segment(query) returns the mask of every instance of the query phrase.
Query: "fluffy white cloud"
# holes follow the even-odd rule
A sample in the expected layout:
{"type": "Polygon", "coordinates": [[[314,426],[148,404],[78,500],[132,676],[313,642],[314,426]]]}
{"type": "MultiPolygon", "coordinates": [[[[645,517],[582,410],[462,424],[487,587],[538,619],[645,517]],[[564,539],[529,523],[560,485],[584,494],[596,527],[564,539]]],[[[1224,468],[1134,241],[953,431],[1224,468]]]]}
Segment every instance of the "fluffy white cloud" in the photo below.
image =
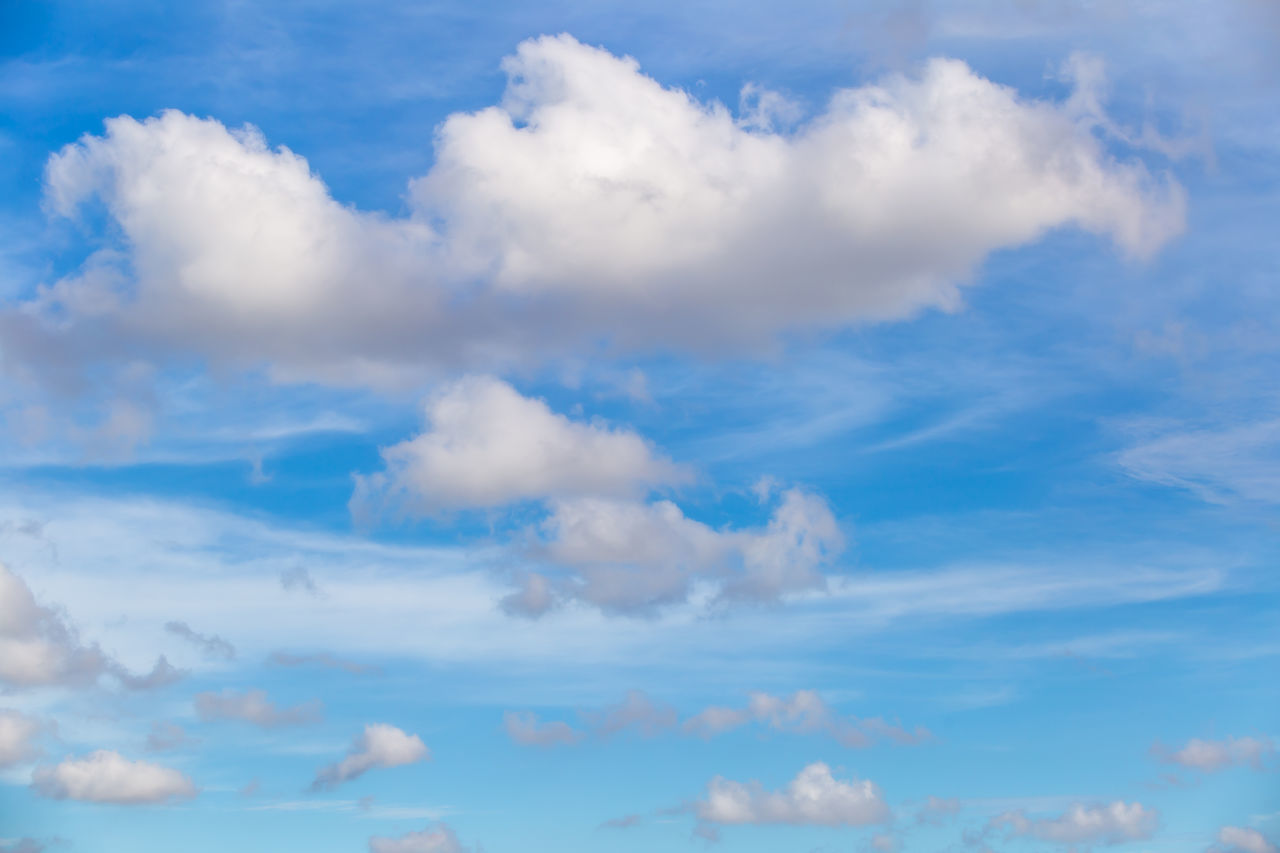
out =
{"type": "Polygon", "coordinates": [[[93,197],[101,200],[121,237],[117,249],[100,251],[82,270],[0,317],[7,362],[65,377],[77,363],[153,356],[157,346],[239,364],[268,364],[278,377],[344,382],[385,382],[416,366],[484,368],[606,340],[636,346],[708,347],[753,344],[788,329],[902,317],[929,306],[954,307],[959,287],[989,252],[1032,242],[1051,229],[1070,225],[1109,236],[1130,254],[1147,255],[1181,229],[1184,207],[1180,187],[1153,179],[1139,162],[1118,162],[1100,141],[1092,91],[1059,103],[1028,100],[953,60],[931,60],[916,74],[836,92],[820,112],[786,133],[771,128],[781,100],[756,88],[739,116],[644,76],[635,62],[562,36],[526,40],[503,64],[510,81],[500,104],[443,122],[431,171],[410,184],[411,216],[395,220],[338,204],[303,158],[285,148],[271,149],[260,133],[170,111],[146,120],[110,118],[102,136],[86,136],[51,158],[46,173],[47,206],[69,217],[93,197]]]}
{"type": "Polygon", "coordinates": [[[1109,804],[1089,805],[1075,803],[1063,814],[1050,818],[1029,818],[1023,810],[1008,812],[991,819],[988,824],[988,829],[1005,831],[1009,836],[1021,836],[1066,845],[1089,844],[1114,844],[1149,839],[1155,832],[1158,822],[1158,812],[1137,802],[1129,803],[1116,801],[1109,804]]]}
{"type": "Polygon", "coordinates": [[[369,839],[369,853],[465,853],[466,849],[459,841],[451,828],[443,824],[438,824],[418,832],[412,832],[396,838],[375,836],[369,839]]]}
{"type": "Polygon", "coordinates": [[[1217,834],[1217,845],[1209,849],[1217,853],[1276,853],[1280,848],[1255,829],[1231,826],[1223,826],[1217,834]]]}
{"type": "Polygon", "coordinates": [[[1239,737],[1230,737],[1220,740],[1208,740],[1193,738],[1180,748],[1172,750],[1158,743],[1152,749],[1153,755],[1163,761],[1206,772],[1212,772],[1236,765],[1248,765],[1258,769],[1262,768],[1264,759],[1275,753],[1275,747],[1269,738],[1239,737]]]}
{"type": "Polygon", "coordinates": [[[197,792],[191,780],[179,771],[143,761],[131,761],[112,751],[100,750],[79,759],[67,759],[57,765],[38,767],[33,774],[32,786],[40,795],[52,798],[116,804],[139,804],[158,803],[173,799],[194,797],[197,792]]]}
{"type": "Polygon", "coordinates": [[[825,582],[821,569],[843,550],[844,535],[824,500],[797,488],[784,492],[769,521],[763,527],[719,530],[685,516],[679,507],[666,499],[650,503],[599,498],[556,501],[542,527],[544,556],[554,564],[575,571],[561,589],[570,595],[612,612],[639,613],[686,599],[695,580],[715,583],[723,600],[770,601],[789,593],[822,588],[825,582]]]}
{"type": "Polygon", "coordinates": [[[685,721],[682,727],[687,733],[711,737],[751,723],[760,723],[776,730],[795,733],[818,733],[830,736],[846,747],[867,747],[877,739],[885,739],[901,744],[918,744],[929,739],[931,734],[921,726],[911,731],[879,718],[860,719],[840,716],[813,690],[800,690],[788,697],[753,691],[746,706],[741,708],[714,706],[707,708],[685,721]]]}
{"type": "Polygon", "coordinates": [[[343,783],[354,779],[375,768],[390,768],[430,760],[430,752],[420,738],[387,724],[369,724],[353,743],[346,757],[339,762],[323,767],[317,774],[312,784],[312,790],[332,789],[343,783]]]}
{"type": "Polygon", "coordinates": [[[107,655],[95,644],[83,645],[72,625],[55,609],[38,604],[30,589],[22,579],[0,563],[0,682],[20,687],[52,685],[88,685],[105,674],[113,675],[125,688],[146,689],[168,685],[182,676],[161,656],[150,674],[135,675],[107,655]]]}
{"type": "Polygon", "coordinates": [[[842,781],[835,778],[825,763],[818,762],[807,766],[781,791],[766,791],[756,781],[746,784],[717,777],[709,783],[705,798],[695,805],[698,819],[715,824],[765,824],[769,823],[861,826],[887,821],[891,814],[877,785],[865,780],[842,781]]]}
{"type": "Polygon", "coordinates": [[[357,514],[384,505],[414,516],[444,510],[496,507],[524,500],[644,494],[651,487],[682,482],[689,478],[685,471],[657,453],[649,443],[635,433],[598,424],[577,422],[553,411],[541,400],[525,397],[503,381],[487,376],[475,376],[448,385],[426,403],[427,430],[421,435],[383,450],[386,472],[358,478],[352,505],[357,514]]]}
{"type": "Polygon", "coordinates": [[[45,726],[39,721],[12,710],[0,709],[0,768],[17,764],[30,760],[40,753],[35,744],[35,740],[45,726]]]}
{"type": "Polygon", "coordinates": [[[272,728],[309,723],[318,720],[321,714],[320,702],[315,701],[288,708],[281,708],[269,701],[266,692],[260,689],[241,691],[225,689],[220,692],[206,692],[195,695],[194,704],[197,715],[204,721],[229,720],[240,720],[265,728],[272,728]]]}

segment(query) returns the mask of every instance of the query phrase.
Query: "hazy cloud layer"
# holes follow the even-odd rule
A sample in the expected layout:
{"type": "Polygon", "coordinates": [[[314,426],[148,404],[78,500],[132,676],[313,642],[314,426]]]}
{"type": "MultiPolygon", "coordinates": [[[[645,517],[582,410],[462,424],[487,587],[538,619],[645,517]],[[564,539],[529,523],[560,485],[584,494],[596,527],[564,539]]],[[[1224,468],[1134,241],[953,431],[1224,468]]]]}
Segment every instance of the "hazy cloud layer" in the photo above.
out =
{"type": "Polygon", "coordinates": [[[1191,739],[1180,748],[1172,749],[1161,744],[1154,745],[1151,752],[1158,760],[1205,772],[1213,772],[1235,765],[1247,765],[1261,770],[1266,759],[1275,754],[1275,746],[1268,737],[1229,737],[1221,740],[1191,739]]]}
{"type": "Polygon", "coordinates": [[[191,628],[187,623],[180,621],[170,621],[165,624],[165,630],[189,642],[200,650],[203,656],[209,659],[235,660],[236,656],[236,650],[232,644],[220,636],[199,633],[191,628]]]}

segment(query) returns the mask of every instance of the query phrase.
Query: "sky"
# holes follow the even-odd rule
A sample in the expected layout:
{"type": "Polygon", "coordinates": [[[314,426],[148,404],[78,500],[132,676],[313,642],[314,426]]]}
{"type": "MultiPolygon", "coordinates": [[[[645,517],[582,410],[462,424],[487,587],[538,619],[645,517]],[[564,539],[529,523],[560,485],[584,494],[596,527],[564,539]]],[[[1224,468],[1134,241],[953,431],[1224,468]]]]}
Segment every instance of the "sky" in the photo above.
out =
{"type": "Polygon", "coordinates": [[[668,851],[1276,853],[1280,840],[1280,338],[1280,8],[1268,0],[1192,2],[575,2],[13,2],[0,5],[0,853],[273,853],[571,853],[668,851]]]}

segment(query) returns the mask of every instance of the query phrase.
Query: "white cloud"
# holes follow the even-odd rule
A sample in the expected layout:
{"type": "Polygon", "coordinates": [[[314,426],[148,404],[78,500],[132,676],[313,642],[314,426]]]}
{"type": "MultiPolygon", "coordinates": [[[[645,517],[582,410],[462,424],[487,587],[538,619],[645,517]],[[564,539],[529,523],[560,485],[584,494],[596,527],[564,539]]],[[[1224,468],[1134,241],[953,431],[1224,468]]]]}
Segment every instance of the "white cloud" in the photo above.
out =
{"type": "Polygon", "coordinates": [[[705,798],[696,804],[696,814],[700,820],[716,824],[803,824],[832,826],[843,825],[862,826],[889,820],[890,812],[877,785],[865,780],[839,781],[824,762],[807,765],[782,791],[766,791],[756,781],[746,784],[717,777],[708,785],[705,798]]]}
{"type": "Polygon", "coordinates": [[[375,768],[390,768],[430,760],[430,752],[418,736],[409,734],[389,724],[369,724],[353,743],[348,755],[339,762],[323,767],[317,774],[312,784],[312,790],[332,789],[343,783],[354,779],[375,768]]]}
{"type": "Polygon", "coordinates": [[[1154,756],[1163,761],[1206,772],[1211,772],[1238,765],[1249,765],[1257,769],[1262,769],[1264,759],[1275,753],[1275,747],[1269,738],[1239,737],[1230,737],[1220,740],[1208,740],[1193,738],[1180,748],[1173,750],[1157,743],[1152,750],[1154,756]]]}
{"type": "Polygon", "coordinates": [[[0,768],[22,763],[35,758],[40,752],[34,741],[45,727],[40,721],[12,710],[0,709],[0,768]]]}
{"type": "Polygon", "coordinates": [[[686,516],[676,504],[665,500],[648,503],[598,498],[556,501],[542,527],[544,556],[554,564],[575,570],[563,590],[571,596],[613,612],[644,613],[687,598],[696,580],[716,583],[720,599],[770,601],[791,593],[821,588],[826,584],[821,569],[843,550],[844,537],[826,502],[797,488],[784,493],[764,527],[718,530],[686,516]]]}
{"type": "Polygon", "coordinates": [[[1050,229],[1075,226],[1110,237],[1129,253],[1147,255],[1183,227],[1182,189],[1151,178],[1139,162],[1117,162],[1094,135],[1103,125],[1078,96],[1061,103],[1028,100],[954,60],[932,59],[918,73],[836,92],[819,114],[783,133],[767,129],[786,111],[781,100],[749,91],[740,117],[642,75],[635,61],[581,44],[567,35],[526,40],[503,64],[510,81],[499,105],[451,116],[441,125],[432,171],[410,184],[411,216],[398,219],[354,210],[337,202],[304,159],[286,148],[271,149],[261,133],[171,111],[142,121],[122,116],[51,157],[46,172],[47,207],[71,217],[91,198],[101,199],[120,236],[117,249],[100,251],[82,270],[0,317],[9,359],[62,381],[81,364],[152,356],[157,348],[194,353],[225,363],[269,366],[278,378],[357,383],[394,381],[421,365],[491,369],[606,340],[643,347],[753,345],[784,330],[904,317],[929,306],[955,307],[959,290],[988,253],[1033,242],[1050,229]]]}
{"type": "Polygon", "coordinates": [[[79,759],[68,759],[56,765],[38,767],[33,774],[32,787],[44,797],[116,804],[146,804],[196,796],[196,788],[188,777],[176,770],[141,761],[131,761],[112,751],[99,750],[79,759]]]}
{"type": "Polygon", "coordinates": [[[24,581],[0,562],[0,682],[20,687],[55,685],[89,685],[105,674],[113,675],[127,689],[146,689],[167,685],[182,676],[164,657],[158,658],[152,672],[136,676],[103,652],[96,644],[82,645],[76,631],[59,611],[39,604],[24,581]]]}
{"type": "Polygon", "coordinates": [[[319,719],[321,714],[320,702],[315,701],[288,708],[281,708],[270,702],[265,691],[260,689],[241,691],[225,689],[220,692],[205,692],[197,694],[194,699],[195,711],[202,721],[237,720],[251,723],[263,728],[272,728],[310,723],[319,719]]]}
{"type": "Polygon", "coordinates": [[[412,832],[396,838],[375,836],[369,839],[369,853],[463,853],[467,850],[459,841],[451,828],[442,823],[418,832],[412,832]]]}
{"type": "Polygon", "coordinates": [[[901,744],[918,744],[931,738],[931,733],[919,726],[913,732],[879,718],[859,719],[852,717],[841,717],[813,690],[800,690],[788,697],[759,692],[752,692],[745,708],[734,708],[715,706],[707,708],[685,721],[682,727],[685,732],[706,737],[715,736],[750,723],[762,723],[775,730],[794,733],[828,735],[845,747],[862,747],[871,745],[876,739],[885,739],[901,744]]]}
{"type": "Polygon", "coordinates": [[[1223,826],[1217,834],[1217,844],[1209,849],[1215,853],[1276,853],[1280,848],[1261,833],[1255,829],[1231,826],[1223,826]]]}
{"type": "Polygon", "coordinates": [[[475,376],[447,385],[429,400],[426,407],[427,430],[419,436],[382,450],[386,471],[357,479],[357,489],[351,503],[357,514],[386,506],[406,514],[421,515],[446,510],[497,507],[525,500],[642,494],[651,487],[688,481],[688,473],[658,454],[650,444],[635,433],[598,424],[573,421],[552,411],[542,400],[525,397],[503,381],[487,376],[475,376]]]}
{"type": "Polygon", "coordinates": [[[1221,428],[1178,428],[1147,436],[1118,454],[1116,461],[1131,477],[1187,490],[1210,502],[1223,503],[1238,499],[1267,503],[1280,502],[1280,421],[1274,419],[1221,428]]]}
{"type": "Polygon", "coordinates": [[[1021,810],[1004,813],[991,819],[987,829],[1005,831],[1008,835],[1026,837],[1066,845],[1091,844],[1115,844],[1150,839],[1158,826],[1158,812],[1137,802],[1129,803],[1116,801],[1109,804],[1089,805],[1075,803],[1060,816],[1049,818],[1030,818],[1021,810]]]}
{"type": "Polygon", "coordinates": [[[516,743],[523,746],[548,746],[573,744],[582,740],[585,734],[562,721],[541,722],[533,712],[521,712],[509,711],[504,713],[503,724],[507,735],[516,743]]]}

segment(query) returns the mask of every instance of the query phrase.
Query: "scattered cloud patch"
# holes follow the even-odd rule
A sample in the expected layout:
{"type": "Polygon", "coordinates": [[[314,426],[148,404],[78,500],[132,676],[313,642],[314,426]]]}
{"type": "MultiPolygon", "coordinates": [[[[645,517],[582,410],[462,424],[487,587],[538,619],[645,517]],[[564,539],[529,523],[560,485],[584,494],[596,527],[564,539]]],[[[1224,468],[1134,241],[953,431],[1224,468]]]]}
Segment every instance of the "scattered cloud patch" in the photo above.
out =
{"type": "Polygon", "coordinates": [[[878,786],[869,781],[853,779],[842,781],[834,777],[828,765],[817,762],[807,766],[781,791],[767,791],[758,782],[742,783],[716,776],[709,784],[704,798],[696,804],[695,813],[700,820],[712,824],[782,824],[840,826],[864,826],[888,821],[890,812],[878,786]]]}
{"type": "Polygon", "coordinates": [[[274,728],[300,725],[315,722],[321,718],[322,707],[318,700],[283,709],[270,701],[265,690],[257,689],[238,691],[229,688],[218,692],[205,692],[195,695],[194,704],[197,715],[202,721],[237,720],[250,723],[263,728],[274,728]]]}
{"type": "Polygon", "coordinates": [[[33,772],[32,787],[39,795],[50,798],[125,805],[151,804],[194,797],[197,792],[191,780],[179,771],[143,761],[130,761],[114,751],[99,750],[79,759],[69,758],[56,765],[39,767],[33,772]]]}
{"type": "Polygon", "coordinates": [[[1109,804],[1088,805],[1077,803],[1057,817],[1031,818],[1022,810],[1007,812],[992,818],[988,823],[988,831],[1002,831],[1006,836],[1028,838],[1070,846],[1095,844],[1110,845],[1151,839],[1158,825],[1158,812],[1137,802],[1116,801],[1109,804]]]}
{"type": "Polygon", "coordinates": [[[319,770],[311,786],[312,790],[329,790],[356,778],[374,768],[391,768],[430,760],[430,752],[420,738],[387,724],[371,724],[366,726],[362,734],[355,739],[346,757],[338,762],[324,767],[319,770]]]}
{"type": "Polygon", "coordinates": [[[46,723],[13,710],[0,709],[0,768],[21,764],[36,758],[41,752],[36,743],[38,737],[47,727],[46,723]]]}
{"type": "Polygon", "coordinates": [[[1219,831],[1216,838],[1216,844],[1209,848],[1210,853],[1276,853],[1280,848],[1260,832],[1253,828],[1230,826],[1224,826],[1219,831]]]}
{"type": "Polygon", "coordinates": [[[413,832],[395,838],[376,836],[369,839],[369,853],[465,853],[469,849],[462,845],[451,828],[443,824],[437,824],[421,831],[413,832]]]}
{"type": "Polygon", "coordinates": [[[280,581],[282,588],[287,591],[298,590],[317,597],[322,594],[318,586],[306,568],[302,566],[296,566],[281,572],[280,581]]]}
{"type": "Polygon", "coordinates": [[[1161,761],[1208,773],[1234,766],[1246,765],[1258,770],[1263,769],[1265,761],[1275,753],[1275,746],[1269,738],[1239,737],[1230,737],[1220,740],[1208,740],[1193,738],[1176,750],[1157,743],[1152,748],[1152,755],[1161,761]]]}

